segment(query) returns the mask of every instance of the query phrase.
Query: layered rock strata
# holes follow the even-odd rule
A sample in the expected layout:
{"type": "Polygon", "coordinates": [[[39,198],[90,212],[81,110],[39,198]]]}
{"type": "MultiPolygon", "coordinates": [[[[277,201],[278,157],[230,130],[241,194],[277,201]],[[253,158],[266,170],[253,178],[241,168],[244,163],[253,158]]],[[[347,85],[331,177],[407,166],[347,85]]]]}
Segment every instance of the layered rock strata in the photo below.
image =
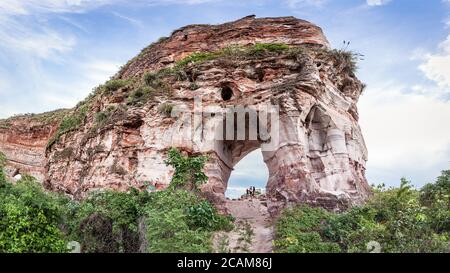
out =
{"type": "Polygon", "coordinates": [[[176,30],[171,37],[163,39],[145,49],[115,76],[116,88],[106,84],[67,115],[77,126],[66,121],[68,129],[61,129],[61,120],[56,120],[43,126],[16,119],[6,128],[0,127],[0,151],[6,154],[12,172],[22,171],[31,173],[44,181],[47,188],[82,197],[90,190],[107,188],[121,190],[133,187],[144,189],[163,189],[170,183],[173,170],[164,163],[168,148],[175,147],[190,155],[206,154],[209,159],[204,171],[209,179],[202,189],[205,195],[222,208],[227,183],[234,166],[251,151],[261,148],[269,173],[266,190],[270,212],[276,213],[281,207],[294,203],[306,203],[337,210],[361,203],[371,194],[365,175],[367,152],[358,122],[357,101],[364,87],[354,74],[354,58],[350,53],[331,49],[320,28],[308,22],[291,17],[257,19],[251,16],[237,21],[220,25],[193,25],[176,30]],[[232,116],[238,119],[239,114],[228,114],[240,107],[244,108],[244,123],[234,122],[227,124],[232,116]],[[277,111],[269,113],[266,125],[261,121],[268,106],[277,111]],[[231,132],[232,138],[226,137],[227,132],[231,132]],[[252,113],[257,115],[258,119],[252,119],[252,113]]]}

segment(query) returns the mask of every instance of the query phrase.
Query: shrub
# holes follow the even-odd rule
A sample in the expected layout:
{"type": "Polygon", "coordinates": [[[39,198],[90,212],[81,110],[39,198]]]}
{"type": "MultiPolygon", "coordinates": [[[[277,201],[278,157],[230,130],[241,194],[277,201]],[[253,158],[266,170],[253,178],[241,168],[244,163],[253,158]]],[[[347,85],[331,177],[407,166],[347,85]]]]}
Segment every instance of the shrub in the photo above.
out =
{"type": "Polygon", "coordinates": [[[339,244],[323,241],[319,233],[323,224],[330,218],[331,214],[323,209],[321,208],[313,208],[305,206],[285,210],[277,222],[276,227],[277,234],[274,244],[278,252],[297,252],[301,253],[310,252],[341,252],[339,244]]]}
{"type": "Polygon", "coordinates": [[[59,141],[60,137],[69,132],[76,130],[84,121],[86,117],[88,109],[89,108],[87,104],[83,105],[82,105],[77,108],[70,114],[64,117],[61,122],[53,138],[50,139],[47,145],[47,149],[51,147],[54,144],[59,141]]]}
{"type": "Polygon", "coordinates": [[[3,169],[6,163],[6,157],[1,151],[0,153],[0,191],[6,184],[6,176],[3,169]]]}
{"type": "Polygon", "coordinates": [[[109,118],[110,114],[109,112],[102,112],[104,111],[96,113],[95,119],[96,123],[100,124],[107,120],[109,118]]]}
{"type": "MultiPolygon", "coordinates": [[[[340,213],[327,212],[321,209],[302,207],[286,210],[277,222],[275,246],[278,252],[323,252],[339,250],[343,252],[368,252],[367,245],[371,240],[380,243],[383,252],[449,252],[450,236],[442,224],[449,219],[448,198],[442,203],[438,202],[434,204],[446,204],[446,208],[440,205],[425,207],[420,203],[420,192],[412,188],[408,180],[402,178],[400,188],[386,189],[382,187],[374,189],[375,194],[366,205],[352,208],[346,212],[340,213]]],[[[422,190],[423,198],[429,204],[432,188],[441,188],[442,184],[438,183],[432,186],[427,186],[422,190]]],[[[438,181],[445,181],[445,171],[438,181]]]]}
{"type": "Polygon", "coordinates": [[[186,219],[187,217],[183,210],[177,209],[167,211],[150,210],[148,213],[148,219],[147,224],[148,228],[147,235],[149,242],[148,252],[153,253],[206,253],[212,251],[211,244],[211,232],[207,231],[189,229],[186,219]]]}
{"type": "Polygon", "coordinates": [[[8,183],[0,188],[0,252],[30,253],[41,252],[66,252],[66,243],[63,234],[59,228],[63,221],[64,208],[57,197],[42,191],[41,186],[32,177],[24,175],[23,178],[14,185],[8,183]]]}
{"type": "Polygon", "coordinates": [[[435,232],[440,233],[450,233],[450,170],[445,170],[436,180],[435,184],[427,184],[421,189],[420,194],[420,201],[421,205],[425,207],[425,213],[430,220],[431,226],[435,232]]]}
{"type": "Polygon", "coordinates": [[[106,92],[110,94],[115,91],[126,86],[129,82],[128,80],[118,79],[112,79],[105,83],[103,87],[106,92]]]}
{"type": "MultiPolygon", "coordinates": [[[[74,240],[80,243],[82,252],[138,252],[144,249],[151,252],[212,252],[212,235],[214,231],[233,228],[230,218],[218,214],[216,209],[208,202],[194,193],[186,190],[167,190],[150,193],[131,188],[127,193],[108,190],[92,192],[83,201],[73,201],[56,194],[44,192],[34,178],[25,175],[16,185],[6,182],[0,184],[0,252],[66,252],[66,242],[74,240]]],[[[4,164],[6,158],[0,153],[0,167],[4,164]]]]}
{"type": "Polygon", "coordinates": [[[158,107],[158,112],[166,116],[166,117],[170,117],[174,106],[170,103],[164,102],[165,103],[161,103],[158,107]]]}
{"type": "Polygon", "coordinates": [[[71,238],[81,243],[83,252],[138,252],[141,242],[139,238],[139,221],[144,214],[144,207],[149,199],[148,193],[139,191],[132,188],[129,192],[106,191],[98,192],[93,192],[87,199],[82,202],[72,204],[71,216],[68,222],[68,233],[71,238]]]}
{"type": "Polygon", "coordinates": [[[326,55],[330,58],[332,58],[335,64],[335,66],[341,67],[344,72],[347,73],[354,74],[356,71],[358,67],[357,66],[358,60],[360,60],[363,56],[360,54],[354,52],[341,49],[334,49],[332,50],[328,50],[326,51],[326,55]]]}
{"type": "Polygon", "coordinates": [[[202,171],[207,160],[207,156],[195,156],[191,157],[182,155],[180,151],[174,148],[171,148],[168,153],[168,157],[166,161],[165,160],[166,165],[171,166],[175,169],[171,182],[170,187],[173,189],[182,188],[186,188],[190,190],[198,190],[200,185],[206,183],[208,178],[202,171]]]}
{"type": "Polygon", "coordinates": [[[200,198],[191,192],[183,190],[164,190],[166,191],[155,192],[150,194],[151,201],[147,205],[147,217],[146,224],[147,228],[148,252],[212,252],[212,232],[223,229],[232,230],[232,224],[228,218],[220,215],[217,212],[208,202],[200,198]]]}
{"type": "Polygon", "coordinates": [[[224,216],[218,214],[216,208],[209,203],[209,202],[205,200],[198,203],[187,208],[188,223],[191,228],[198,228],[206,230],[228,230],[232,229],[232,225],[230,225],[229,219],[224,216]]]}
{"type": "Polygon", "coordinates": [[[260,55],[266,52],[282,52],[290,48],[289,47],[289,46],[285,44],[279,43],[256,43],[256,44],[251,47],[250,46],[249,53],[251,55],[260,55]]]}
{"type": "Polygon", "coordinates": [[[181,60],[176,63],[176,67],[182,67],[191,64],[199,63],[207,61],[212,60],[218,57],[219,53],[215,52],[195,52],[185,58],[181,60]]]}
{"type": "Polygon", "coordinates": [[[153,95],[155,91],[155,90],[147,86],[141,86],[136,89],[129,95],[127,103],[129,105],[137,106],[141,106],[145,104],[153,95]]]}

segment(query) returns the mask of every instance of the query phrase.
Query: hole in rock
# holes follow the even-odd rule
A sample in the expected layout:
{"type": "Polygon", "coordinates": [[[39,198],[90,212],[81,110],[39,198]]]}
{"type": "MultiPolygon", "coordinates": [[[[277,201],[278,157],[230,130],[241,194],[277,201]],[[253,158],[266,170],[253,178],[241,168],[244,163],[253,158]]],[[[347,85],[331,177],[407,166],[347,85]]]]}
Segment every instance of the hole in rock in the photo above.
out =
{"type": "Polygon", "coordinates": [[[224,101],[227,101],[231,99],[233,95],[233,90],[228,86],[223,86],[221,92],[221,96],[224,101]]]}
{"type": "Polygon", "coordinates": [[[268,168],[263,160],[261,149],[260,148],[251,152],[239,161],[235,166],[228,181],[228,185],[225,194],[226,197],[232,199],[236,199],[240,197],[246,193],[246,189],[254,186],[256,190],[262,192],[260,193],[265,193],[266,186],[269,176],[268,168]]]}

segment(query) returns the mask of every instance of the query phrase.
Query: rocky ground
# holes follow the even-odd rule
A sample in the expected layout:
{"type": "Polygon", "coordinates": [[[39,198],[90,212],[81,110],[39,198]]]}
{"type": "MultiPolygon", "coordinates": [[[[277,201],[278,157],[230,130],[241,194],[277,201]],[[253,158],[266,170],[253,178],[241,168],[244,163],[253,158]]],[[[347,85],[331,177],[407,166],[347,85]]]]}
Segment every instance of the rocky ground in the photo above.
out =
{"type": "Polygon", "coordinates": [[[235,229],[230,232],[220,232],[215,235],[214,242],[215,252],[236,252],[241,253],[245,252],[252,253],[271,253],[273,248],[272,242],[274,233],[270,216],[267,210],[267,206],[264,196],[257,198],[243,198],[239,200],[227,200],[226,205],[227,209],[235,219],[235,229]]]}

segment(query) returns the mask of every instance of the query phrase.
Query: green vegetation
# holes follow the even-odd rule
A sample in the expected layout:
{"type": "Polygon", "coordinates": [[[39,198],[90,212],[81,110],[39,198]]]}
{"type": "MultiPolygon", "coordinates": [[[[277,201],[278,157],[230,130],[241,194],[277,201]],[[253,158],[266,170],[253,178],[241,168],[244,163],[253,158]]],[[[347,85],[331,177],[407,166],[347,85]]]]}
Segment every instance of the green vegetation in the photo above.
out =
{"type": "Polygon", "coordinates": [[[166,102],[162,103],[158,106],[158,112],[166,116],[166,117],[170,117],[174,106],[173,105],[173,104],[166,102]]]}
{"type": "Polygon", "coordinates": [[[107,124],[109,120],[110,120],[114,113],[117,109],[115,106],[108,106],[106,110],[105,111],[101,111],[96,113],[95,118],[96,125],[97,127],[101,127],[106,124],[107,124]]]}
{"type": "Polygon", "coordinates": [[[375,189],[375,194],[365,206],[355,207],[343,213],[332,213],[320,208],[314,208],[302,206],[286,210],[276,224],[277,235],[275,245],[278,252],[369,252],[367,244],[371,241],[379,242],[382,252],[450,252],[450,230],[449,226],[450,208],[449,198],[450,172],[446,171],[438,178],[436,183],[427,185],[420,191],[414,190],[406,180],[402,179],[400,188],[394,188],[386,189],[382,186],[375,189]]]}
{"type": "Polygon", "coordinates": [[[176,67],[181,67],[185,66],[189,64],[199,63],[215,59],[221,55],[221,52],[196,52],[177,62],[176,67]]]}
{"type": "Polygon", "coordinates": [[[206,183],[208,178],[202,171],[207,160],[207,156],[194,156],[196,157],[185,156],[178,150],[174,148],[171,148],[168,153],[168,159],[164,162],[168,165],[171,166],[175,169],[170,186],[172,189],[185,188],[190,190],[197,191],[200,185],[206,183]]]}
{"type": "Polygon", "coordinates": [[[147,86],[153,89],[159,93],[160,94],[169,94],[169,96],[171,92],[171,88],[163,79],[163,78],[170,75],[174,75],[180,77],[184,79],[185,78],[180,76],[180,72],[172,69],[170,68],[164,68],[156,72],[153,72],[144,74],[143,79],[145,86],[147,86]]]}
{"type": "Polygon", "coordinates": [[[9,129],[12,125],[14,120],[26,119],[29,123],[31,121],[40,123],[40,125],[44,126],[53,123],[58,122],[70,111],[66,109],[59,109],[57,110],[51,111],[38,114],[34,114],[30,113],[25,114],[15,115],[11,117],[6,119],[0,120],[0,129],[9,129]]]}
{"type": "Polygon", "coordinates": [[[243,252],[249,252],[252,241],[254,236],[254,232],[250,224],[247,220],[242,222],[238,223],[237,227],[239,234],[238,241],[238,245],[237,245],[235,250],[239,250],[243,252]]]}
{"type": "MultiPolygon", "coordinates": [[[[6,160],[4,155],[0,153],[0,252],[67,252],[67,242],[75,241],[80,243],[82,252],[211,252],[213,231],[231,230],[233,226],[230,218],[218,214],[214,206],[194,192],[171,187],[167,190],[155,192],[140,191],[132,188],[127,193],[108,190],[93,192],[83,201],[73,201],[59,195],[43,191],[40,184],[32,177],[25,175],[15,185],[7,181],[3,173],[3,167],[6,160]]],[[[197,168],[196,177],[202,177],[199,172],[197,168]]],[[[175,167],[184,165],[180,162],[175,167]]]]}
{"type": "Polygon", "coordinates": [[[351,51],[334,49],[332,50],[328,50],[326,54],[330,57],[334,59],[333,60],[336,66],[340,66],[345,73],[349,73],[353,74],[355,73],[357,69],[357,65],[358,61],[362,58],[362,55],[351,51]]]}
{"type": "Polygon", "coordinates": [[[137,106],[141,106],[145,104],[153,95],[155,91],[153,88],[146,86],[141,86],[136,89],[128,96],[127,105],[137,106]]]}
{"type": "Polygon", "coordinates": [[[215,208],[192,192],[183,190],[168,190],[155,193],[152,206],[147,212],[148,216],[146,223],[147,228],[148,252],[212,252],[212,239],[213,231],[222,230],[229,230],[232,225],[227,217],[222,216],[218,214],[215,208]]]}
{"type": "Polygon", "coordinates": [[[50,147],[57,142],[58,142],[61,137],[62,136],[67,133],[76,130],[79,126],[84,123],[89,108],[88,105],[84,104],[75,109],[71,114],[67,115],[63,118],[59,127],[53,138],[48,141],[47,148],[49,148],[50,147]]]}
{"type": "MultiPolygon", "coordinates": [[[[203,156],[186,156],[176,149],[170,149],[167,164],[175,168],[175,174],[168,190],[153,192],[141,191],[132,188],[127,193],[108,190],[93,192],[83,201],[74,201],[60,195],[43,191],[40,184],[32,177],[24,174],[21,180],[13,184],[7,181],[3,169],[6,162],[5,156],[0,152],[0,252],[67,252],[66,243],[74,240],[81,244],[83,252],[212,252],[212,236],[215,231],[233,229],[232,219],[218,214],[216,208],[198,194],[197,189],[206,179],[202,170],[207,158],[203,156]]],[[[373,196],[364,206],[354,207],[343,213],[330,212],[323,209],[302,206],[286,209],[276,223],[276,237],[274,243],[277,252],[369,252],[368,243],[374,241],[380,244],[382,252],[450,252],[450,171],[443,171],[434,184],[425,185],[420,191],[412,188],[407,180],[402,178],[400,188],[375,187],[373,196]]],[[[251,244],[253,232],[248,223],[241,223],[239,227],[240,243],[244,252],[251,244]]],[[[227,252],[225,235],[219,242],[219,248],[227,252]]]]}
{"type": "Polygon", "coordinates": [[[257,43],[252,47],[250,47],[249,52],[252,55],[260,55],[267,52],[281,52],[285,51],[289,49],[289,46],[285,44],[279,43],[257,43]]]}
{"type": "Polygon", "coordinates": [[[3,169],[6,163],[6,156],[2,153],[0,151],[0,188],[3,188],[6,183],[6,176],[3,169]]]}
{"type": "Polygon", "coordinates": [[[0,177],[0,197],[0,252],[66,252],[66,241],[62,232],[59,227],[64,221],[63,215],[64,208],[59,197],[51,194],[44,193],[39,184],[31,177],[25,175],[20,181],[13,185],[5,181],[4,177],[0,177]]]}
{"type": "Polygon", "coordinates": [[[211,205],[208,201],[204,200],[191,206],[187,210],[188,220],[189,226],[194,228],[196,227],[201,228],[207,230],[222,230],[220,229],[231,230],[233,227],[232,223],[232,219],[230,216],[226,217],[221,216],[217,214],[215,207],[211,205]]]}
{"type": "Polygon", "coordinates": [[[218,51],[212,52],[195,52],[181,60],[176,63],[175,69],[182,69],[182,68],[192,64],[197,64],[217,59],[223,57],[257,57],[261,56],[266,53],[280,53],[289,49],[289,45],[278,43],[258,43],[247,47],[235,45],[230,46],[218,51]]]}
{"type": "Polygon", "coordinates": [[[129,80],[117,79],[113,79],[108,81],[103,85],[103,89],[109,94],[110,94],[119,89],[124,87],[129,84],[129,80]]]}

